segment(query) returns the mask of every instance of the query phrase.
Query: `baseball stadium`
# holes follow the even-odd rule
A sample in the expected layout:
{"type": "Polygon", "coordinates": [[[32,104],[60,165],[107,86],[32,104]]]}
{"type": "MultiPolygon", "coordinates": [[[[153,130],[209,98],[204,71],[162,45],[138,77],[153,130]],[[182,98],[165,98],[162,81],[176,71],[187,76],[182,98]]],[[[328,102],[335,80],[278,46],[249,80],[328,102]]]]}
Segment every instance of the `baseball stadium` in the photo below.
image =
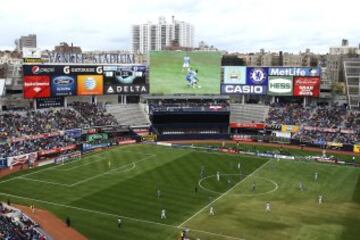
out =
{"type": "Polygon", "coordinates": [[[356,240],[360,234],[360,112],[345,101],[331,101],[322,97],[321,68],[317,66],[241,66],[230,57],[219,52],[179,51],[150,52],[148,64],[141,63],[125,64],[23,63],[17,67],[18,74],[11,77],[21,80],[21,96],[7,92],[2,99],[2,110],[0,114],[0,202],[0,239],[47,239],[200,240],[282,240],[293,239],[356,240]]]}

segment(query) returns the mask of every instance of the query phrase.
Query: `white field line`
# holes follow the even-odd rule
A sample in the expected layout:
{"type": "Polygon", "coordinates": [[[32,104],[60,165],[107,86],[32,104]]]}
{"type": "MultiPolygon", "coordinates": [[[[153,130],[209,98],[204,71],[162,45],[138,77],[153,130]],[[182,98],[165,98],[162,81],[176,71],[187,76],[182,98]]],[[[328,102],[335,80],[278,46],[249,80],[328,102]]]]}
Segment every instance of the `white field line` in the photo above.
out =
{"type": "MultiPolygon", "coordinates": [[[[116,221],[118,217],[125,219],[136,222],[150,224],[157,225],[165,227],[177,229],[179,228],[178,226],[162,223],[148,220],[135,218],[112,213],[83,208],[73,206],[59,203],[42,200],[10,194],[6,193],[1,193],[0,191],[0,195],[6,196],[14,198],[27,200],[55,206],[77,210],[94,214],[102,215],[107,216],[114,217],[114,221],[116,221]]],[[[214,236],[222,237],[224,238],[236,240],[244,240],[244,239],[233,236],[205,231],[196,229],[191,229],[192,232],[196,232],[214,236]]]]}
{"type": "Polygon", "coordinates": [[[96,157],[92,158],[96,160],[90,160],[86,163],[84,164],[78,165],[71,167],[67,168],[66,166],[68,165],[59,165],[61,166],[57,169],[55,170],[62,171],[70,171],[77,168],[85,166],[92,164],[96,162],[102,161],[107,158],[105,158],[96,157]],[[100,159],[97,159],[98,158],[100,159]],[[61,168],[62,167],[64,168],[61,168]]]}
{"type": "Polygon", "coordinates": [[[250,174],[248,175],[243,179],[230,188],[225,192],[218,197],[202,208],[197,212],[193,215],[187,219],[179,225],[178,226],[180,229],[185,224],[198,215],[206,209],[210,207],[212,205],[217,201],[221,199],[222,198],[227,195],[241,183],[245,180],[250,177],[263,168],[271,162],[271,160],[268,160],[268,161],[254,171],[250,174]]]}
{"type": "Polygon", "coordinates": [[[69,187],[70,186],[69,184],[65,184],[56,182],[41,180],[36,179],[32,178],[22,177],[21,176],[16,179],[22,179],[28,181],[38,182],[43,183],[54,185],[69,187]]]}
{"type": "Polygon", "coordinates": [[[124,167],[129,165],[133,165],[134,166],[129,169],[124,170],[127,171],[134,169],[132,168],[135,168],[135,164],[146,160],[157,155],[153,154],[143,158],[137,161],[132,162],[128,164],[120,166],[120,167],[107,171],[93,176],[79,181],[69,185],[71,187],[76,186],[83,183],[87,182],[102,176],[106,175],[110,173],[112,173],[118,170],[123,168],[124,167]]]}

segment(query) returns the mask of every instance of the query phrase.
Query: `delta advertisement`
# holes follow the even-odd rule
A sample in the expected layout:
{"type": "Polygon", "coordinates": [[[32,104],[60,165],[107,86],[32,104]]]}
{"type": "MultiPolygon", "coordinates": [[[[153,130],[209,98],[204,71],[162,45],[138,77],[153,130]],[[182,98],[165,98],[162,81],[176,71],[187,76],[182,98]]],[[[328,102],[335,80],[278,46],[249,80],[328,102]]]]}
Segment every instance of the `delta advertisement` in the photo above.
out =
{"type": "Polygon", "coordinates": [[[302,96],[319,97],[320,91],[320,77],[294,77],[294,96],[302,96]]]}
{"type": "Polygon", "coordinates": [[[318,97],[320,90],[320,79],[321,73],[320,68],[316,67],[254,67],[232,66],[223,67],[224,71],[221,87],[221,94],[228,95],[259,95],[282,96],[305,96],[318,97]]]}
{"type": "Polygon", "coordinates": [[[112,66],[104,66],[103,71],[104,69],[104,94],[142,94],[149,93],[148,74],[148,70],[146,65],[122,65],[124,66],[117,65],[112,66]]]}

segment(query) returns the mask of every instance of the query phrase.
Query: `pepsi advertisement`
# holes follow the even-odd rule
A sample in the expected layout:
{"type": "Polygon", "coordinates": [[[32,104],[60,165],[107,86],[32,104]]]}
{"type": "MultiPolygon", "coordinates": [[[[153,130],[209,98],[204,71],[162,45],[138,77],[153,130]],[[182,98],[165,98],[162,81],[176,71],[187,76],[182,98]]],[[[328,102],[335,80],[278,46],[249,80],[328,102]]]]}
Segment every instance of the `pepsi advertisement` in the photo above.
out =
{"type": "Polygon", "coordinates": [[[54,76],[51,81],[51,95],[54,96],[72,96],[76,95],[75,82],[75,76],[67,75],[62,75],[58,76],[54,76]]]}
{"type": "Polygon", "coordinates": [[[247,85],[260,85],[267,86],[268,84],[268,67],[248,67],[247,70],[247,77],[246,79],[247,85]]]}

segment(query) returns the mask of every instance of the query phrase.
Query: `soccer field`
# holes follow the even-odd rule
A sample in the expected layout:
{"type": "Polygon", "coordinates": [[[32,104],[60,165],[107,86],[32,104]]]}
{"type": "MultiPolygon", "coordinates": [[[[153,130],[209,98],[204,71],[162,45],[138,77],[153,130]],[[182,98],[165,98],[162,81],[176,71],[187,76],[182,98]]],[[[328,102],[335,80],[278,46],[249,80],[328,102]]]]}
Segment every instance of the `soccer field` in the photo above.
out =
{"type": "Polygon", "coordinates": [[[221,66],[221,52],[196,52],[174,51],[155,51],[150,53],[150,92],[160,94],[174,94],[178,93],[197,94],[219,94],[220,90],[221,66]],[[189,87],[185,78],[187,70],[183,69],[183,59],[186,54],[190,57],[190,68],[198,70],[199,86],[202,88],[195,88],[189,87]]]}
{"type": "Polygon", "coordinates": [[[360,232],[360,169],[286,160],[277,161],[254,157],[195,151],[186,149],[178,149],[149,145],[130,145],[92,154],[65,164],[40,168],[14,175],[0,180],[0,199],[28,205],[32,204],[50,210],[63,219],[68,216],[72,219],[72,226],[90,239],[150,239],[177,239],[181,228],[189,226],[192,238],[228,240],[234,239],[358,239],[360,232]],[[160,220],[161,209],[166,209],[168,219],[160,220]],[[271,212],[265,211],[265,203],[270,201],[272,208],[271,212]],[[119,216],[123,219],[123,226],[119,229],[116,222],[119,216]],[[319,205],[316,198],[321,194],[324,198],[324,203],[319,205]],[[214,206],[215,216],[209,216],[209,206],[214,206]],[[297,187],[300,180],[304,185],[304,191],[299,191],[297,187]],[[314,171],[319,173],[319,181],[314,181],[314,171]],[[220,172],[220,182],[215,178],[218,171],[220,172]],[[161,192],[160,198],[156,195],[158,188],[161,192]],[[252,187],[255,182],[256,190],[252,192],[252,187]],[[200,178],[201,167],[205,171],[200,178]]]}

